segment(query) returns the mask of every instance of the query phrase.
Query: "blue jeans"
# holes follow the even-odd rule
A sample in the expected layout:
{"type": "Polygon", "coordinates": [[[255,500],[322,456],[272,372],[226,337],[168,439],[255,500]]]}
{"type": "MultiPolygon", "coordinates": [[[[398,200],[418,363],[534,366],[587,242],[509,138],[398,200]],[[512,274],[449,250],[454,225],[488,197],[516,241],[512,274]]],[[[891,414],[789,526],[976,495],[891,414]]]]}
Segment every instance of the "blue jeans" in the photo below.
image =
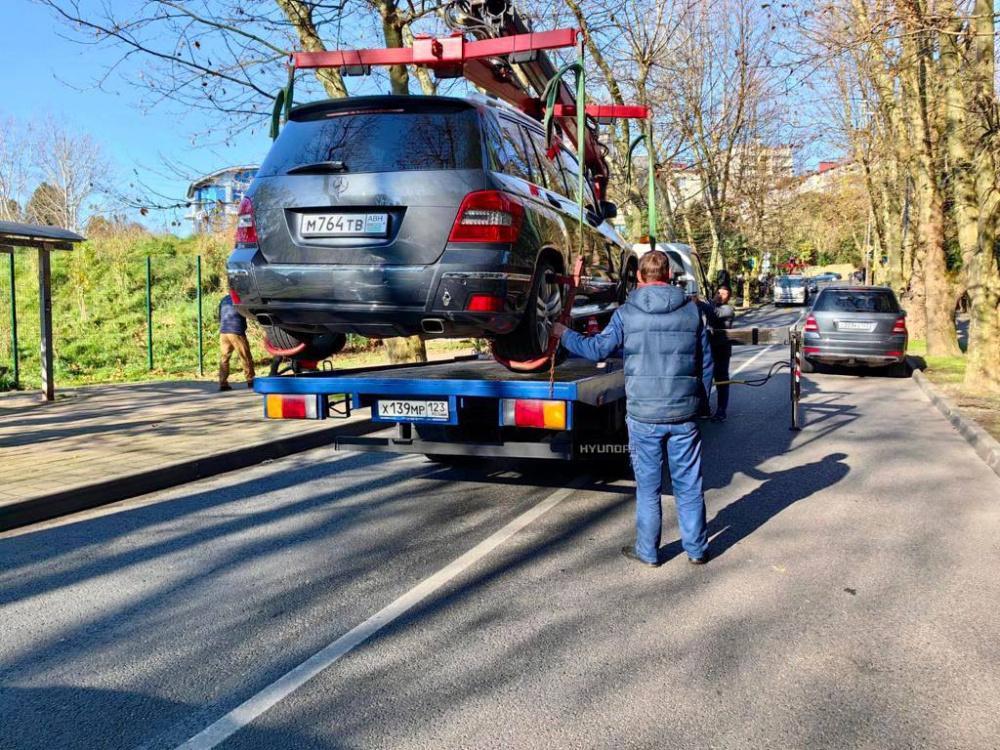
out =
{"type": "Polygon", "coordinates": [[[636,481],[636,535],[635,552],[643,561],[656,562],[660,543],[662,519],[661,495],[664,446],[666,450],[683,547],[690,558],[701,558],[707,549],[706,513],[702,484],[700,431],[694,421],[670,424],[652,424],[627,418],[632,464],[636,481]]]}

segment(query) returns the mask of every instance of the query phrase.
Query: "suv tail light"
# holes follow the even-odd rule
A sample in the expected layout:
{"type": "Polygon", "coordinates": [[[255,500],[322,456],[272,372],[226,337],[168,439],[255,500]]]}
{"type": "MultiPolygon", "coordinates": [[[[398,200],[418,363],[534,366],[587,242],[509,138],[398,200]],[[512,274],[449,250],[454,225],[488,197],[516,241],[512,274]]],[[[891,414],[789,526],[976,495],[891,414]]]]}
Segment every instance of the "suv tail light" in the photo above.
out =
{"type": "Polygon", "coordinates": [[[257,244],[258,240],[257,235],[252,202],[249,197],[244,197],[239,205],[236,228],[236,243],[241,244],[257,244]]]}
{"type": "Polygon", "coordinates": [[[505,301],[502,296],[491,294],[478,293],[470,295],[466,307],[466,311],[481,312],[503,312],[505,301]]]}
{"type": "Polygon", "coordinates": [[[892,334],[906,334],[907,332],[905,317],[900,316],[895,322],[892,330],[892,334]]]}
{"type": "Polygon", "coordinates": [[[818,332],[819,330],[818,323],[813,315],[809,315],[806,320],[804,327],[804,331],[809,332],[818,332]]]}
{"type": "Polygon", "coordinates": [[[499,191],[478,191],[469,194],[464,198],[449,237],[449,242],[492,242],[507,243],[514,242],[519,236],[524,216],[524,206],[511,196],[499,191]]]}

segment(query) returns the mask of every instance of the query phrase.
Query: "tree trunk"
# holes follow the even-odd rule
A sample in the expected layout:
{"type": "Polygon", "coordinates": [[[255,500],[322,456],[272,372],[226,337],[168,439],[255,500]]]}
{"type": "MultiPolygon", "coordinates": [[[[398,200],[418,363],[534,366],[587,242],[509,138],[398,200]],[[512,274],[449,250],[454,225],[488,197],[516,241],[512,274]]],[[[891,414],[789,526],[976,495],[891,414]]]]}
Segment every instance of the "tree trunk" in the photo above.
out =
{"type": "MultiPolygon", "coordinates": [[[[437,84],[433,76],[427,68],[418,66],[414,68],[414,74],[418,81],[423,95],[432,96],[437,94],[437,84]]],[[[413,47],[413,34],[410,25],[407,24],[402,27],[401,31],[404,44],[409,47],[413,47]]]]}
{"type": "Polygon", "coordinates": [[[944,228],[944,208],[935,168],[935,140],[929,102],[929,78],[936,74],[926,31],[920,27],[923,19],[907,15],[911,32],[903,36],[903,90],[906,97],[917,150],[914,166],[917,203],[919,207],[918,242],[921,277],[915,285],[910,281],[915,300],[921,297],[925,310],[927,352],[934,356],[960,355],[954,319],[955,302],[947,275],[944,228]]]}
{"type": "MultiPolygon", "coordinates": [[[[278,6],[295,29],[300,41],[303,50],[311,52],[327,50],[314,23],[312,4],[301,0],[275,0],[278,6]]],[[[319,68],[314,72],[317,78],[323,86],[328,96],[332,98],[342,98],[348,96],[346,87],[338,70],[330,68],[319,68]]]]}
{"type": "MultiPolygon", "coordinates": [[[[381,16],[384,40],[387,48],[404,48],[403,28],[404,24],[400,17],[395,0],[376,0],[375,4],[381,16]]],[[[389,67],[389,76],[392,93],[396,95],[409,95],[409,75],[406,65],[394,65],[389,67]]]]}
{"type": "Polygon", "coordinates": [[[971,165],[977,210],[976,244],[967,255],[963,250],[963,263],[970,302],[970,318],[965,385],[974,391],[989,390],[1000,392],[1000,269],[997,256],[998,214],[1000,210],[1000,195],[997,184],[997,124],[1000,120],[994,86],[995,68],[995,54],[993,0],[976,0],[971,30],[973,34],[971,69],[974,104],[969,115],[976,120],[974,127],[976,155],[971,165]]]}
{"type": "Polygon", "coordinates": [[[384,344],[390,363],[427,362],[425,343],[419,336],[386,338],[384,344]]]}

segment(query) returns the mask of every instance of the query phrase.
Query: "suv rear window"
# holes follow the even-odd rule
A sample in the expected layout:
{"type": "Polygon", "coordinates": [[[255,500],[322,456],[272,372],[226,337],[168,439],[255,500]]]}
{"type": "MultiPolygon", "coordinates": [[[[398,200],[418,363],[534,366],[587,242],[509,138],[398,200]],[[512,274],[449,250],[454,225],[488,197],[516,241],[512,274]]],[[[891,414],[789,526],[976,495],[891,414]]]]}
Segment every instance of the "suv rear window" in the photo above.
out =
{"type": "Polygon", "coordinates": [[[813,307],[813,311],[826,312],[896,313],[900,311],[895,295],[888,291],[883,290],[867,291],[845,290],[823,290],[813,307]]]}
{"type": "Polygon", "coordinates": [[[477,112],[467,108],[431,111],[394,109],[359,111],[341,110],[309,112],[305,119],[291,119],[283,128],[258,172],[259,178],[280,175],[295,167],[326,161],[343,161],[345,173],[426,170],[478,169],[482,167],[481,145],[477,112]]]}

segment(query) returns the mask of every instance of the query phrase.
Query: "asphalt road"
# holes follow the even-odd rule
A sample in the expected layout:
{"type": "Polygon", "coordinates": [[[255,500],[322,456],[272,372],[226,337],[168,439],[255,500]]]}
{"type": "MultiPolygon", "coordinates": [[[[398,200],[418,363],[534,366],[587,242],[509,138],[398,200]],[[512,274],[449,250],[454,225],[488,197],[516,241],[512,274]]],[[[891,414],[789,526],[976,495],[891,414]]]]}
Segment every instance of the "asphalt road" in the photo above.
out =
{"type": "MultiPolygon", "coordinates": [[[[633,567],[617,551],[632,535],[632,483],[625,479],[573,477],[562,467],[491,463],[460,470],[442,468],[422,458],[319,450],[0,537],[0,748],[175,748],[227,716],[221,748],[685,747],[693,748],[993,748],[1000,736],[1000,483],[909,380],[820,374],[805,381],[804,431],[788,431],[786,375],[757,390],[735,390],[727,425],[705,424],[706,482],[714,560],[700,569],[686,563],[671,513],[665,515],[665,565],[657,570],[633,567]],[[297,686],[294,669],[318,653],[314,677],[297,686]],[[343,635],[365,622],[369,638],[344,651],[343,635]]],[[[764,372],[785,350],[740,347],[733,368],[754,358],[743,374],[764,372]]],[[[800,311],[765,311],[757,314],[793,320],[800,311]]]]}

